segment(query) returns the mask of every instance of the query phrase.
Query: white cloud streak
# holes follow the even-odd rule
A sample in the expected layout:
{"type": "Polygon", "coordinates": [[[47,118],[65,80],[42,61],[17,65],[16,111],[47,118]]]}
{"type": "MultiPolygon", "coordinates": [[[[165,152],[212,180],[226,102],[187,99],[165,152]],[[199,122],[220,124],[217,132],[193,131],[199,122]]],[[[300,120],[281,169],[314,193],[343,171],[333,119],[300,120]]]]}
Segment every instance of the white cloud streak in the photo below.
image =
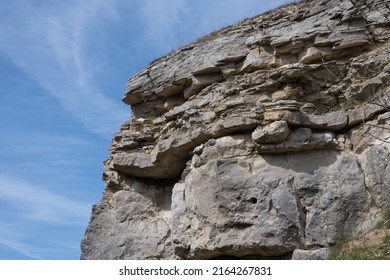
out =
{"type": "Polygon", "coordinates": [[[0,221],[0,259],[52,259],[77,259],[79,254],[80,247],[79,242],[80,236],[74,236],[74,232],[68,228],[61,228],[56,230],[54,226],[45,227],[41,224],[30,223],[24,220],[16,221],[0,221]],[[72,234],[73,238],[69,238],[72,234]]]}
{"type": "MultiPolygon", "coordinates": [[[[28,258],[33,259],[38,259],[36,260],[42,259],[42,256],[33,252],[35,248],[32,248],[31,244],[25,243],[23,243],[19,241],[16,240],[18,239],[14,236],[10,235],[8,237],[4,237],[1,231],[0,232],[0,244],[2,244],[12,250],[28,258]]],[[[2,258],[1,254],[0,258],[2,258]]]]}
{"type": "Polygon", "coordinates": [[[13,213],[17,215],[18,219],[25,220],[57,226],[69,225],[86,224],[90,212],[90,204],[75,200],[62,195],[57,194],[42,187],[33,185],[23,180],[12,178],[6,175],[0,174],[0,201],[2,201],[9,204],[11,209],[16,210],[13,213]]]}
{"type": "Polygon", "coordinates": [[[140,40],[140,45],[147,45],[154,49],[160,49],[160,53],[164,54],[197,39],[199,37],[221,28],[229,24],[233,24],[246,17],[253,16],[260,13],[288,2],[288,0],[262,1],[254,0],[217,0],[213,1],[205,0],[199,0],[195,1],[187,0],[159,0],[157,1],[148,0],[144,1],[134,1],[133,12],[139,20],[139,27],[143,32],[139,32],[140,40]]]}
{"type": "Polygon", "coordinates": [[[158,1],[138,1],[136,7],[139,19],[144,28],[144,32],[142,34],[143,40],[153,42],[157,47],[164,48],[172,48],[177,47],[178,41],[176,30],[183,24],[183,17],[181,16],[188,14],[188,1],[178,0],[160,0],[158,1]]]}
{"type": "MultiPolygon", "coordinates": [[[[181,45],[195,39],[202,34],[211,31],[207,29],[222,27],[227,19],[243,17],[252,10],[254,15],[259,10],[269,6],[256,0],[200,1],[177,0],[141,1],[96,0],[38,1],[15,0],[0,3],[0,54],[6,57],[41,86],[47,92],[58,99],[69,112],[92,132],[106,136],[117,130],[120,124],[129,118],[129,112],[119,101],[110,99],[109,94],[99,88],[100,80],[105,70],[99,69],[105,65],[106,53],[110,53],[109,42],[104,41],[98,34],[108,32],[105,28],[120,17],[135,17],[139,20],[134,28],[136,35],[133,39],[132,45],[145,55],[145,47],[154,49],[156,53],[166,53],[181,45]]],[[[131,36],[125,33],[120,36],[131,36]]],[[[279,3],[284,1],[271,1],[279,3]]]]}
{"type": "MultiPolygon", "coordinates": [[[[71,244],[72,248],[69,247],[70,240],[82,238],[78,235],[74,236],[75,228],[86,226],[90,213],[91,204],[50,191],[46,187],[38,186],[21,179],[11,177],[0,173],[0,208],[2,212],[0,219],[0,244],[15,252],[21,254],[30,259],[50,259],[57,258],[69,250],[78,251],[78,244],[71,244]]],[[[55,185],[55,178],[51,180],[55,185]]]]}
{"type": "Polygon", "coordinates": [[[123,105],[122,107],[119,102],[112,100],[96,86],[96,71],[99,66],[99,62],[90,60],[95,50],[85,46],[93,44],[94,37],[93,30],[98,30],[103,23],[116,19],[115,1],[92,0],[78,1],[49,1],[41,2],[17,0],[0,4],[0,29],[1,33],[0,40],[0,53],[11,61],[20,69],[34,80],[46,91],[60,100],[64,107],[68,110],[91,131],[98,134],[105,135],[116,130],[120,123],[130,116],[123,105]]]}

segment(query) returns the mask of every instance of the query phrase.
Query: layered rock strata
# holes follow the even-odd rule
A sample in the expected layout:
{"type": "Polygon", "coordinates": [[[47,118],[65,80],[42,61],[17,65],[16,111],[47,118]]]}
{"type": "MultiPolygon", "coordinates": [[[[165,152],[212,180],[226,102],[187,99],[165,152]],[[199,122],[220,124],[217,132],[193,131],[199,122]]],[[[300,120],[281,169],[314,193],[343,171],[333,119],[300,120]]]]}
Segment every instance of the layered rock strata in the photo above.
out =
{"type": "Polygon", "coordinates": [[[102,200],[93,207],[91,220],[82,243],[82,259],[201,259],[326,258],[326,252],[342,237],[366,234],[374,229],[383,212],[390,208],[390,171],[389,156],[390,126],[389,99],[390,61],[389,28],[390,18],[389,1],[323,0],[302,2],[284,6],[209,35],[154,62],[129,80],[123,101],[131,107],[133,115],[113,138],[110,155],[104,165],[105,190],[102,200]]]}

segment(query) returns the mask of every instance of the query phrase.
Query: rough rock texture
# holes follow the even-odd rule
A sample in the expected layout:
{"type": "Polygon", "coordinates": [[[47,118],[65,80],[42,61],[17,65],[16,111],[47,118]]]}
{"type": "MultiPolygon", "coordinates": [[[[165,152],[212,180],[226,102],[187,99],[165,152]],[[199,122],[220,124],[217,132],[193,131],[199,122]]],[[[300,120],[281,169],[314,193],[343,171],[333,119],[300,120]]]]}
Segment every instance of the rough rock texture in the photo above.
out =
{"type": "Polygon", "coordinates": [[[113,138],[110,157],[105,161],[103,178],[106,182],[103,198],[92,210],[91,220],[82,243],[82,259],[232,259],[297,258],[301,259],[326,258],[330,247],[342,237],[364,235],[373,230],[382,213],[390,208],[390,166],[389,161],[390,121],[389,104],[390,58],[389,31],[390,13],[388,1],[310,0],[288,5],[209,35],[154,62],[129,80],[123,101],[132,107],[133,116],[113,138]]]}
{"type": "Polygon", "coordinates": [[[293,254],[292,255],[292,260],[325,260],[329,258],[330,253],[330,249],[328,248],[319,248],[321,249],[308,250],[304,250],[298,249],[294,250],[293,254]]]}

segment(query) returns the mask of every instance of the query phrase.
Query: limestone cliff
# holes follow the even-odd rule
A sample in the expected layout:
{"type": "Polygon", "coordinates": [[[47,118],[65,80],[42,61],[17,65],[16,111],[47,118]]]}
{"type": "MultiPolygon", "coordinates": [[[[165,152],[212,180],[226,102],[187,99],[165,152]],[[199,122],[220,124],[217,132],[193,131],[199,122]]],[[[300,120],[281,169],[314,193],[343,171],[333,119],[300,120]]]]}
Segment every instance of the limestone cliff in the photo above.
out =
{"type": "Polygon", "coordinates": [[[93,207],[91,220],[82,243],[82,259],[200,259],[223,258],[291,258],[294,252],[295,258],[324,258],[328,249],[342,237],[363,235],[372,231],[384,212],[390,208],[390,166],[389,162],[390,134],[389,92],[390,70],[390,16],[389,1],[317,0],[287,5],[214,33],[155,61],[129,80],[123,101],[132,107],[133,117],[124,123],[112,140],[111,153],[104,166],[105,191],[102,200],[93,207]]]}

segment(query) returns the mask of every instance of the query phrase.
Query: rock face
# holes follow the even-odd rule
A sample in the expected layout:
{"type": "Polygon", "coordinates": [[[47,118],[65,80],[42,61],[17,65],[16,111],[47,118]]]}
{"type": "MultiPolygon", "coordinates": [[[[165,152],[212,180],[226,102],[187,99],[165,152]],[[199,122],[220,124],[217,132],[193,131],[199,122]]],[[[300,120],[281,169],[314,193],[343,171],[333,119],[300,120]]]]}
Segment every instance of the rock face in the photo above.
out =
{"type": "Polygon", "coordinates": [[[330,247],[343,237],[366,234],[373,230],[382,213],[390,208],[390,115],[389,110],[390,52],[389,37],[390,10],[384,1],[323,0],[302,2],[282,7],[207,36],[154,62],[129,80],[123,101],[132,107],[133,116],[113,138],[110,157],[105,161],[103,178],[106,182],[103,198],[92,210],[91,220],[82,243],[82,259],[211,259],[215,258],[254,259],[274,258],[315,259],[326,258],[330,247]]]}

